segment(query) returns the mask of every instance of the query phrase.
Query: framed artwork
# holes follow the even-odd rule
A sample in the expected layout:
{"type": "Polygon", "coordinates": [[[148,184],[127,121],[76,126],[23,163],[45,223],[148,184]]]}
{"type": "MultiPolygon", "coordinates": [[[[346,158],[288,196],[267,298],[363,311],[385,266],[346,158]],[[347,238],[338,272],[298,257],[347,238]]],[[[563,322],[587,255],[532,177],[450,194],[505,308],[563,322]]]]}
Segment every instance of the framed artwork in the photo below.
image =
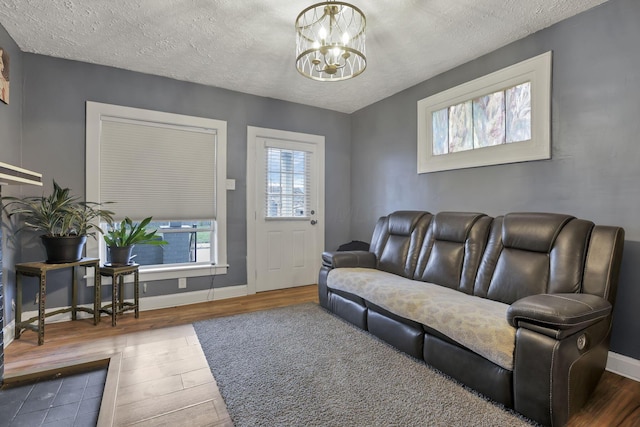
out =
{"type": "Polygon", "coordinates": [[[4,48],[0,47],[0,100],[9,105],[9,54],[4,48]]]}
{"type": "Polygon", "coordinates": [[[417,161],[418,173],[423,173],[508,163],[547,159],[551,157],[550,140],[551,84],[551,51],[418,101],[418,122],[417,161]]]}

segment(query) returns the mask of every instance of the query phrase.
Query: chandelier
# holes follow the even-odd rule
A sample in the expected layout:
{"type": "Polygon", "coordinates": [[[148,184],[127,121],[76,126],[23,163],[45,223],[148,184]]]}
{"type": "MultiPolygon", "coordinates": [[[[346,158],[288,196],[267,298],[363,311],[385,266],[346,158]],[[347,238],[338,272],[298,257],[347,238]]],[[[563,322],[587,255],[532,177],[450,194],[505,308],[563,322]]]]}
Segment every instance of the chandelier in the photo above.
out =
{"type": "Polygon", "coordinates": [[[356,7],[345,2],[337,1],[328,1],[315,4],[303,10],[296,19],[297,47],[296,67],[301,74],[314,80],[323,81],[337,81],[349,79],[362,73],[366,68],[365,45],[365,34],[366,20],[364,14],[356,7]]]}

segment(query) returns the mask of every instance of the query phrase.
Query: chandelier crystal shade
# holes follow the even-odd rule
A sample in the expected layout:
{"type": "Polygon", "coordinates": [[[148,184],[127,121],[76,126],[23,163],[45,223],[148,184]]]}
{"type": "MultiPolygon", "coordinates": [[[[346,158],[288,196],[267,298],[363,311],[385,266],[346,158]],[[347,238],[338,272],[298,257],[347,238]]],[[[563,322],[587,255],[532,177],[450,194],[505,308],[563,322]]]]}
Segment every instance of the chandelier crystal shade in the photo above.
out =
{"type": "Polygon", "coordinates": [[[366,20],[364,14],[356,7],[348,3],[337,1],[329,1],[312,5],[301,12],[296,19],[297,45],[296,67],[301,74],[309,78],[320,81],[337,81],[349,79],[362,73],[366,68],[365,45],[365,34],[366,20]]]}

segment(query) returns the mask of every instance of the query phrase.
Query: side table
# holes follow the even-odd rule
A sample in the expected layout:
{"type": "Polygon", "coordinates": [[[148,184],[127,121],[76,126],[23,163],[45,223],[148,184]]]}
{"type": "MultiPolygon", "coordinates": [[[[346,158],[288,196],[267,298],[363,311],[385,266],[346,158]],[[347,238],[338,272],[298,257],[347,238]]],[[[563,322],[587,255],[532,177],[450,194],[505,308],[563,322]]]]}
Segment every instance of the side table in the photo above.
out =
{"type": "MultiPolygon", "coordinates": [[[[130,310],[135,310],[135,318],[139,318],[139,265],[135,264],[120,266],[114,266],[106,264],[99,269],[101,277],[112,277],[112,302],[99,308],[100,313],[104,312],[112,316],[112,326],[116,326],[116,320],[117,314],[121,314],[130,310]],[[134,278],[134,302],[125,302],[123,290],[124,282],[124,276],[133,274],[134,278]]],[[[97,295],[101,295],[101,279],[96,288],[97,295]]]]}
{"type": "Polygon", "coordinates": [[[76,320],[78,311],[82,311],[93,314],[95,326],[99,319],[99,293],[97,293],[99,280],[99,258],[83,258],[78,261],[68,263],[54,264],[49,264],[45,262],[36,262],[20,263],[15,265],[16,279],[16,305],[15,328],[15,338],[19,339],[24,329],[35,330],[38,334],[38,345],[42,345],[44,341],[45,317],[67,312],[71,311],[72,315],[72,320],[76,320]],[[49,312],[45,312],[46,295],[46,278],[48,271],[71,268],[72,272],[72,304],[70,308],[64,308],[49,312]],[[77,307],[77,280],[76,271],[77,267],[93,267],[95,271],[94,278],[94,302],[93,309],[82,307],[77,307]],[[35,277],[39,278],[39,294],[38,315],[22,322],[22,282],[23,276],[35,277]],[[31,324],[37,320],[37,325],[31,324]]]}

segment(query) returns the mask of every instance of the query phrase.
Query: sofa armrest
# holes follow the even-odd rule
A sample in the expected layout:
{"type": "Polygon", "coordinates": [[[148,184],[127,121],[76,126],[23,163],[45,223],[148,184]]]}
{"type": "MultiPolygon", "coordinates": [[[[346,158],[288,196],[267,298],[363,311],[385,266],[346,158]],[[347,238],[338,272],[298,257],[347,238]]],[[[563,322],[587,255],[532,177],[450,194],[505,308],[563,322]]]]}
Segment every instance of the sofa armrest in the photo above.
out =
{"type": "Polygon", "coordinates": [[[557,339],[561,339],[580,330],[584,329],[610,316],[612,311],[612,306],[607,300],[596,295],[568,293],[561,293],[557,294],[540,294],[523,298],[513,303],[507,311],[507,321],[516,328],[521,327],[534,330],[557,339]]]}
{"type": "Polygon", "coordinates": [[[558,294],[540,294],[523,298],[513,303],[507,311],[507,321],[516,328],[513,380],[514,388],[514,409],[528,417],[536,420],[545,425],[563,426],[571,415],[579,410],[596,386],[605,367],[607,360],[612,308],[610,303],[604,298],[591,294],[562,293],[558,294]]]}
{"type": "Polygon", "coordinates": [[[376,268],[376,257],[374,253],[365,251],[342,251],[340,252],[324,252],[322,255],[323,266],[331,269],[336,268],[353,268],[357,267],[368,268],[376,268]]]}
{"type": "Polygon", "coordinates": [[[375,253],[364,251],[338,251],[336,252],[324,252],[322,255],[322,265],[319,273],[318,284],[318,288],[319,302],[321,306],[329,309],[329,291],[327,287],[327,278],[330,271],[336,268],[353,268],[357,267],[368,268],[376,268],[377,264],[377,259],[375,253]]]}

